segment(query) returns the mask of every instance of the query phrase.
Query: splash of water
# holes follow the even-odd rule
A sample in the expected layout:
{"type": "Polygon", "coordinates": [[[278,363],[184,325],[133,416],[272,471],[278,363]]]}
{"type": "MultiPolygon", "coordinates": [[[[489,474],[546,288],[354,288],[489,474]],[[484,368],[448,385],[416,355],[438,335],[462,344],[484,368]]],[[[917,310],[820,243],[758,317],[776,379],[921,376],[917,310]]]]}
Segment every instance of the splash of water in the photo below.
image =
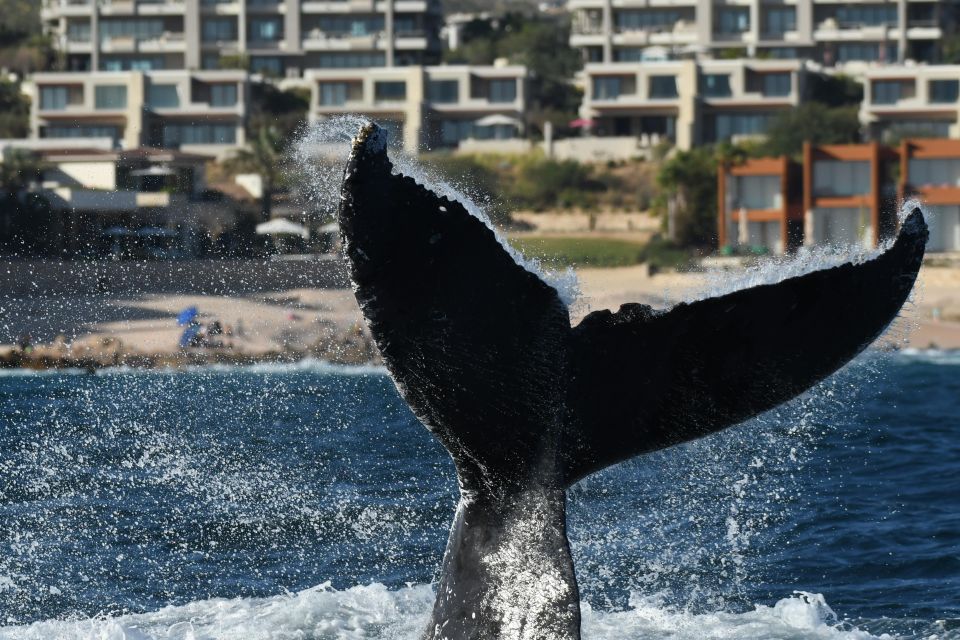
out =
{"type": "MultiPolygon", "coordinates": [[[[293,150],[293,156],[298,168],[305,176],[304,192],[313,205],[326,215],[335,216],[339,205],[343,169],[349,156],[352,139],[369,120],[361,116],[347,115],[313,123],[303,131],[293,150]]],[[[533,273],[555,288],[565,304],[572,305],[579,296],[579,284],[572,268],[560,271],[548,270],[538,259],[525,256],[509,244],[500,231],[492,222],[481,203],[483,198],[472,185],[445,179],[435,170],[427,167],[399,149],[394,148],[389,152],[395,173],[407,176],[439,195],[460,202],[468,212],[490,228],[499,242],[518,265],[533,273]]]]}

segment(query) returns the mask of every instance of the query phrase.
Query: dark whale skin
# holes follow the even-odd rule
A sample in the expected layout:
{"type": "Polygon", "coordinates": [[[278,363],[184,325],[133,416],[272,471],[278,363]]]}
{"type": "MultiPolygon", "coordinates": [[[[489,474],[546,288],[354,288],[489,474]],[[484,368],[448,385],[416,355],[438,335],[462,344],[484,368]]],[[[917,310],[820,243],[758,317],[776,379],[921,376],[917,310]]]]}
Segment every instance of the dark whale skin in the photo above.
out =
{"type": "Polygon", "coordinates": [[[895,242],[878,257],[659,311],[637,304],[592,313],[574,328],[556,291],[513,260],[488,227],[457,202],[435,194],[410,178],[395,173],[386,153],[386,133],[371,122],[358,133],[345,173],[338,217],[356,296],[392,379],[416,416],[446,447],[456,465],[461,494],[437,585],[437,599],[424,638],[431,640],[532,639],[568,640],[580,638],[579,597],[566,534],[565,490],[577,480],[621,460],[710,434],[741,422],[797,396],[847,363],[878,337],[898,313],[912,289],[923,258],[928,229],[918,208],[905,219],[895,242]]]}

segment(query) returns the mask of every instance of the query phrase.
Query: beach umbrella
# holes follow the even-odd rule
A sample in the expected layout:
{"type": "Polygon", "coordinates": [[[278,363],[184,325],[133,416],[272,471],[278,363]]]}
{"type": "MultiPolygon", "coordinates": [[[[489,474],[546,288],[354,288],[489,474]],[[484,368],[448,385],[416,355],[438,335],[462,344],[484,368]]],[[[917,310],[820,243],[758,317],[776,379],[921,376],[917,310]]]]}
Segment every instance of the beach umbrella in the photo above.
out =
{"type": "Polygon", "coordinates": [[[200,325],[192,324],[184,330],[179,340],[179,347],[184,348],[189,347],[193,339],[197,336],[200,331],[200,325]]]}
{"type": "Polygon", "coordinates": [[[267,222],[258,224],[255,228],[256,233],[262,235],[299,235],[305,240],[309,238],[309,230],[302,225],[293,222],[284,218],[275,218],[267,222]]]}
{"type": "Polygon", "coordinates": [[[590,119],[579,118],[569,122],[568,126],[572,128],[590,128],[594,125],[594,121],[590,119]]]}
{"type": "Polygon", "coordinates": [[[194,318],[199,314],[197,306],[191,306],[181,310],[177,317],[177,324],[180,326],[186,325],[192,322],[194,318]]]}

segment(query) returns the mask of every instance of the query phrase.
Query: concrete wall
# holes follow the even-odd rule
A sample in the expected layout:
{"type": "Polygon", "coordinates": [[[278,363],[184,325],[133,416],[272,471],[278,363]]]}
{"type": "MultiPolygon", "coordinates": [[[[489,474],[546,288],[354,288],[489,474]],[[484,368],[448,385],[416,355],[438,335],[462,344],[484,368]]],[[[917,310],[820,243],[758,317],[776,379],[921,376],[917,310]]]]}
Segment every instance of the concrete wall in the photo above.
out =
{"type": "Polygon", "coordinates": [[[132,296],[162,293],[186,293],[220,295],[235,295],[303,288],[343,288],[349,284],[344,262],[338,258],[301,260],[214,260],[168,261],[65,262],[42,260],[0,260],[0,297],[32,297],[110,295],[132,296]]]}

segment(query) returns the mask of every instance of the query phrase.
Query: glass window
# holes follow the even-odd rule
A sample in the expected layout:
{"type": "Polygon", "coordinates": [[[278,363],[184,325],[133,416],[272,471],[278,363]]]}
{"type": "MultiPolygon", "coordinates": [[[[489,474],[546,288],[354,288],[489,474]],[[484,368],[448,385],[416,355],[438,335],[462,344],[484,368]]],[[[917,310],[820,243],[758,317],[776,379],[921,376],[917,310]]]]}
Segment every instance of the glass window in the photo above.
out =
{"type": "Polygon", "coordinates": [[[903,82],[899,80],[887,81],[881,81],[877,80],[872,82],[872,91],[871,102],[874,104],[894,104],[900,100],[902,96],[903,82]]]}
{"type": "Polygon", "coordinates": [[[123,71],[127,70],[140,71],[148,71],[156,69],[164,69],[165,66],[163,57],[135,58],[119,57],[121,58],[101,58],[100,66],[102,70],[113,71],[123,71]]]}
{"type": "Polygon", "coordinates": [[[207,42],[226,41],[233,41],[237,39],[237,31],[235,18],[206,18],[203,23],[203,41],[207,42]]]}
{"type": "Polygon", "coordinates": [[[148,92],[148,105],[152,108],[176,108],[180,106],[180,103],[177,84],[156,84],[150,86],[148,92]]]}
{"type": "Polygon", "coordinates": [[[459,96],[459,83],[455,80],[432,80],[428,82],[427,91],[429,100],[436,103],[454,103],[458,102],[459,96]]]}
{"type": "Polygon", "coordinates": [[[349,16],[323,16],[318,20],[319,29],[329,35],[341,37],[373,35],[382,32],[385,28],[384,16],[357,17],[349,16]]]}
{"type": "Polygon", "coordinates": [[[843,27],[878,26],[886,25],[891,26],[896,25],[898,21],[897,14],[897,7],[895,3],[879,5],[858,5],[839,6],[836,12],[836,21],[843,27]]]}
{"type": "Polygon", "coordinates": [[[71,42],[89,42],[91,39],[91,27],[88,21],[79,22],[75,21],[68,22],[67,33],[67,39],[71,42]]]}
{"type": "Polygon", "coordinates": [[[762,91],[763,95],[772,97],[787,96],[791,93],[791,73],[770,73],[762,75],[762,91]]]}
{"type": "Polygon", "coordinates": [[[721,113],[707,119],[707,139],[712,142],[728,140],[735,136],[751,136],[764,134],[776,115],[769,113],[721,113]]]}
{"type": "Polygon", "coordinates": [[[279,57],[271,56],[258,56],[251,59],[250,65],[251,71],[255,73],[260,73],[272,76],[280,76],[283,72],[283,63],[279,57]]]}
{"type": "Polygon", "coordinates": [[[403,81],[381,81],[375,83],[375,99],[378,101],[402,101],[406,99],[406,83],[403,81]]]}
{"type": "Polygon", "coordinates": [[[623,48],[619,47],[614,49],[613,56],[615,62],[639,62],[643,60],[643,49],[635,47],[623,48]]]}
{"type": "Polygon", "coordinates": [[[732,95],[730,84],[730,76],[727,74],[704,74],[701,78],[700,84],[702,94],[708,97],[728,97],[732,95]]]}
{"type": "Polygon", "coordinates": [[[210,85],[210,105],[216,107],[225,107],[236,106],[238,99],[238,92],[236,84],[227,84],[216,84],[210,85]]]}
{"type": "Polygon", "coordinates": [[[109,126],[85,125],[76,125],[68,126],[59,125],[55,126],[49,126],[41,128],[41,138],[65,138],[108,137],[115,141],[120,138],[121,134],[119,127],[109,126]]]}
{"type": "Polygon", "coordinates": [[[316,64],[317,68],[350,68],[381,67],[385,66],[385,58],[383,53],[326,53],[320,55],[316,60],[316,64]]]}
{"type": "Polygon", "coordinates": [[[865,194],[870,192],[871,183],[870,172],[870,162],[864,161],[817,160],[814,164],[814,182],[813,189],[816,195],[829,196],[849,196],[865,194]]]}
{"type": "Polygon", "coordinates": [[[174,124],[170,123],[162,125],[162,142],[164,147],[175,147],[185,144],[232,144],[236,142],[236,126],[227,124],[197,124],[193,123],[181,124],[174,124]]]}
{"type": "Polygon", "coordinates": [[[283,35],[283,23],[281,18],[277,17],[259,17],[250,19],[248,25],[248,36],[253,41],[277,41],[282,39],[283,35]]]}
{"type": "Polygon", "coordinates": [[[468,139],[474,137],[473,129],[474,125],[472,121],[456,120],[445,120],[441,122],[441,142],[446,145],[456,145],[462,140],[468,139]]]}
{"type": "Polygon", "coordinates": [[[494,79],[489,81],[489,101],[497,103],[510,102],[516,101],[517,91],[517,83],[516,79],[511,78],[509,79],[494,79]]]}
{"type": "Polygon", "coordinates": [[[678,94],[675,76],[650,76],[649,97],[659,99],[676,98],[678,94]]]}
{"type": "Polygon", "coordinates": [[[960,81],[956,80],[931,80],[929,84],[929,94],[930,102],[935,103],[956,103],[960,94],[960,81]]]}
{"type": "Polygon", "coordinates": [[[715,14],[716,16],[715,31],[721,34],[740,34],[750,29],[750,11],[748,7],[725,7],[718,9],[715,14]]]}
{"type": "Polygon", "coordinates": [[[66,109],[68,102],[68,96],[69,92],[68,87],[45,86],[41,87],[40,98],[40,105],[42,109],[49,110],[62,110],[66,109]]]}
{"type": "Polygon", "coordinates": [[[131,37],[137,40],[150,40],[160,38],[165,30],[162,19],[113,19],[105,20],[101,19],[99,26],[100,37],[101,41],[113,38],[131,37]]]}
{"type": "Polygon", "coordinates": [[[896,61],[898,48],[896,43],[890,42],[889,43],[879,44],[842,43],[837,46],[837,62],[860,61],[883,61],[892,62],[896,61]]]}
{"type": "Polygon", "coordinates": [[[320,104],[326,106],[342,106],[348,101],[349,87],[347,82],[324,82],[319,84],[320,100],[320,104]]]}
{"type": "Polygon", "coordinates": [[[593,78],[593,98],[599,100],[616,99],[621,93],[621,77],[613,76],[601,76],[593,78]]]}
{"type": "Polygon", "coordinates": [[[648,9],[644,10],[616,10],[615,15],[616,28],[621,31],[642,30],[665,30],[672,29],[675,23],[681,19],[680,13],[674,10],[658,9],[648,9]]]}
{"type": "Polygon", "coordinates": [[[394,19],[394,29],[397,36],[402,37],[411,37],[420,36],[425,33],[420,20],[414,15],[397,15],[394,19]]]}
{"type": "Polygon", "coordinates": [[[790,7],[777,8],[767,8],[764,23],[765,34],[782,36],[786,31],[794,31],[796,28],[796,12],[794,8],[790,7]]]}
{"type": "Polygon", "coordinates": [[[116,86],[95,86],[95,109],[125,109],[127,105],[127,87],[122,85],[116,86]]]}

